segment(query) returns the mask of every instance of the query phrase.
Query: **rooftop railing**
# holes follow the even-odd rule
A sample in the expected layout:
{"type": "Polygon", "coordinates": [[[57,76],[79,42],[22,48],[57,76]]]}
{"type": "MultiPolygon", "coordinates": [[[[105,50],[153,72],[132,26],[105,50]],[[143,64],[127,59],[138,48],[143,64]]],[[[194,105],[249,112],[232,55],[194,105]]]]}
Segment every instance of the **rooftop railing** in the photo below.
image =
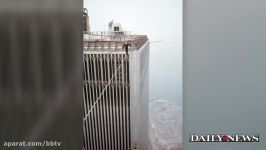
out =
{"type": "Polygon", "coordinates": [[[86,39],[91,40],[117,40],[115,41],[127,40],[131,39],[134,35],[132,35],[130,31],[113,32],[105,31],[97,31],[95,32],[87,32],[84,34],[86,37],[86,39]]]}
{"type": "Polygon", "coordinates": [[[112,38],[107,40],[105,39],[98,39],[94,40],[88,39],[90,40],[84,40],[83,46],[85,51],[103,51],[118,50],[116,51],[122,50],[123,46],[123,45],[127,43],[131,45],[130,48],[137,49],[138,49],[144,45],[148,40],[147,36],[143,35],[133,35],[135,36],[126,37],[126,39],[125,40],[121,40],[113,39],[112,38]]]}

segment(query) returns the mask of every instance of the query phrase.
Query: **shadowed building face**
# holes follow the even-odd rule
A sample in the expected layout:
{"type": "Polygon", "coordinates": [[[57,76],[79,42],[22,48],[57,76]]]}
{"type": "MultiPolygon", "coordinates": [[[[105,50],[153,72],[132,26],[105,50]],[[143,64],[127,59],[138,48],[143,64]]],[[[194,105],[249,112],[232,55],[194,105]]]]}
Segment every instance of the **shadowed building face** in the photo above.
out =
{"type": "MultiPolygon", "coordinates": [[[[24,0],[19,1],[1,1],[0,4],[0,123],[0,143],[11,141],[24,141],[28,142],[35,141],[57,141],[62,143],[60,149],[72,150],[82,148],[82,89],[80,85],[82,84],[82,23],[82,3],[66,1],[62,3],[58,1],[41,1],[35,2],[24,0]]],[[[14,149],[20,149],[15,147],[14,149]]]]}

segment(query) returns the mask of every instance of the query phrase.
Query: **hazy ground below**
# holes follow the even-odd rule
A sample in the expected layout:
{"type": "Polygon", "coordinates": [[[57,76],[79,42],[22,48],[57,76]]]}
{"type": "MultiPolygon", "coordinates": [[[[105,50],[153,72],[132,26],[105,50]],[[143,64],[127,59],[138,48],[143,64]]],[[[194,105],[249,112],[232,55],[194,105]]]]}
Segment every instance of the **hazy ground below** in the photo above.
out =
{"type": "Polygon", "coordinates": [[[150,137],[150,141],[152,146],[152,150],[178,150],[182,149],[182,108],[178,107],[174,102],[166,100],[162,100],[160,99],[158,100],[154,100],[149,103],[149,117],[150,137]]]}

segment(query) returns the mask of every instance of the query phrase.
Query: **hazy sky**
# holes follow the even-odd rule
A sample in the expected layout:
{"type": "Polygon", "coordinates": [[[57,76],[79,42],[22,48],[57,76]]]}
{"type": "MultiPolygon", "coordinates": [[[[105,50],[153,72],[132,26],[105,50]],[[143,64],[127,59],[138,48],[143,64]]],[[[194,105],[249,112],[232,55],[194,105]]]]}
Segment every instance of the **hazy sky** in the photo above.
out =
{"type": "Polygon", "coordinates": [[[144,34],[148,36],[151,42],[154,41],[164,41],[161,43],[157,43],[151,44],[150,53],[150,99],[165,99],[177,102],[180,106],[182,103],[182,4],[182,0],[84,0],[84,7],[87,8],[90,19],[91,31],[100,31],[107,30],[107,26],[110,21],[113,20],[122,24],[124,30],[128,31],[132,31],[132,33],[140,34],[144,34]]]}

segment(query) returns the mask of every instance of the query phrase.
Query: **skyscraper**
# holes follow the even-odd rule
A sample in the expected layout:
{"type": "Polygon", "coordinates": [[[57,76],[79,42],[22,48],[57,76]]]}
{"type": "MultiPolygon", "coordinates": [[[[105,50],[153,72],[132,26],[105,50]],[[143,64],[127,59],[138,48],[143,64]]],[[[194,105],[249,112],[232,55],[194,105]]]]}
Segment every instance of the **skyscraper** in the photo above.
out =
{"type": "Polygon", "coordinates": [[[84,105],[84,150],[149,150],[148,117],[149,83],[149,41],[146,35],[131,35],[130,32],[123,31],[121,25],[113,21],[109,23],[109,32],[87,32],[84,36],[84,83],[83,87],[84,105]]]}

